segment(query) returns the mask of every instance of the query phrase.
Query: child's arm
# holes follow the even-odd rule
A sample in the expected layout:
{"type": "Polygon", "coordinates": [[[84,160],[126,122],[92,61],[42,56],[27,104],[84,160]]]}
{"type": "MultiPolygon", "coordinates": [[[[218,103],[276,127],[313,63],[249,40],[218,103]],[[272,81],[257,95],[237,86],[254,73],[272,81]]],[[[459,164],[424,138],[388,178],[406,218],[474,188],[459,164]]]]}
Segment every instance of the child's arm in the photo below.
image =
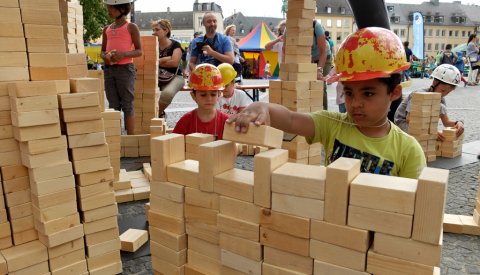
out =
{"type": "MultiPolygon", "coordinates": [[[[457,129],[456,135],[457,137],[463,134],[464,130],[464,126],[463,121],[456,121],[450,120],[447,114],[440,114],[440,118],[442,122],[442,124],[446,127],[453,127],[457,129]]],[[[443,136],[440,131],[438,134],[438,139],[442,141],[444,140],[444,136],[443,136]]]]}
{"type": "Polygon", "coordinates": [[[111,58],[113,62],[117,62],[125,58],[131,58],[140,57],[142,54],[142,49],[141,44],[140,33],[139,29],[137,25],[133,23],[129,23],[127,27],[129,32],[130,33],[132,38],[132,42],[134,46],[134,50],[122,52],[116,51],[112,53],[112,57],[111,58]]]}
{"type": "Polygon", "coordinates": [[[106,31],[108,27],[107,25],[103,30],[102,41],[101,51],[100,56],[104,61],[105,66],[106,65],[110,65],[111,61],[111,55],[106,53],[107,41],[107,36],[106,31]]]}
{"type": "Polygon", "coordinates": [[[257,125],[265,124],[284,131],[290,133],[308,137],[313,137],[315,134],[315,127],[313,119],[309,114],[293,112],[281,105],[261,102],[256,102],[251,104],[242,112],[236,115],[232,115],[226,122],[229,123],[236,122],[236,132],[247,132],[250,121],[253,122],[257,125]]]}

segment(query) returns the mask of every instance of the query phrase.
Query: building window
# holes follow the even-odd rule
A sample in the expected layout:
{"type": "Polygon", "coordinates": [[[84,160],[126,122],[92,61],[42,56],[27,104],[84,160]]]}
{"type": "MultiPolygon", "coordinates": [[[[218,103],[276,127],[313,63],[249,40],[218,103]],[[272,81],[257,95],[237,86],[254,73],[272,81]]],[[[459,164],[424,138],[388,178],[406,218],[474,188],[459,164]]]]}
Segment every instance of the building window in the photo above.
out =
{"type": "Polygon", "coordinates": [[[400,37],[405,37],[405,31],[406,30],[402,29],[400,31],[400,37]]]}
{"type": "Polygon", "coordinates": [[[436,35],[437,37],[440,36],[440,31],[438,28],[436,31],[436,35]]]}
{"type": "Polygon", "coordinates": [[[392,16],[391,18],[391,22],[395,23],[399,23],[400,21],[400,16],[392,16]]]}
{"type": "Polygon", "coordinates": [[[443,23],[444,21],[444,16],[435,16],[434,22],[437,23],[443,23]]]}
{"type": "Polygon", "coordinates": [[[455,32],[455,37],[458,37],[459,35],[459,31],[457,29],[455,32]]]}
{"type": "Polygon", "coordinates": [[[465,37],[466,35],[466,31],[462,31],[462,37],[465,37]]]}
{"type": "Polygon", "coordinates": [[[341,15],[342,14],[346,14],[346,9],[344,7],[340,7],[339,11],[341,15]]]}
{"type": "Polygon", "coordinates": [[[330,14],[332,11],[331,7],[328,7],[327,5],[326,9],[326,13],[330,14]]]}
{"type": "Polygon", "coordinates": [[[327,19],[327,27],[330,27],[331,29],[332,25],[332,20],[331,19],[327,19]]]}
{"type": "Polygon", "coordinates": [[[342,23],[344,28],[348,28],[350,24],[348,19],[343,19],[343,23],[342,23]]]}
{"type": "Polygon", "coordinates": [[[452,37],[453,35],[453,31],[451,29],[449,32],[449,37],[452,37]]]}
{"type": "Polygon", "coordinates": [[[394,33],[398,36],[398,29],[394,29],[394,33]]]}
{"type": "Polygon", "coordinates": [[[337,22],[337,26],[338,28],[342,27],[342,20],[338,19],[337,22]]]}
{"type": "Polygon", "coordinates": [[[435,51],[438,51],[439,49],[439,45],[437,42],[435,45],[435,51]]]}
{"type": "Polygon", "coordinates": [[[428,29],[428,36],[432,36],[433,34],[433,29],[428,29]]]}
{"type": "Polygon", "coordinates": [[[442,42],[441,47],[442,50],[445,49],[445,43],[443,43],[442,42]]]}
{"type": "Polygon", "coordinates": [[[389,12],[394,12],[394,6],[387,6],[388,13],[389,12]]]}
{"type": "Polygon", "coordinates": [[[432,45],[433,44],[429,43],[427,45],[427,50],[429,50],[430,51],[432,47],[432,45]]]}
{"type": "Polygon", "coordinates": [[[446,36],[446,30],[442,30],[441,32],[441,36],[446,36]]]}

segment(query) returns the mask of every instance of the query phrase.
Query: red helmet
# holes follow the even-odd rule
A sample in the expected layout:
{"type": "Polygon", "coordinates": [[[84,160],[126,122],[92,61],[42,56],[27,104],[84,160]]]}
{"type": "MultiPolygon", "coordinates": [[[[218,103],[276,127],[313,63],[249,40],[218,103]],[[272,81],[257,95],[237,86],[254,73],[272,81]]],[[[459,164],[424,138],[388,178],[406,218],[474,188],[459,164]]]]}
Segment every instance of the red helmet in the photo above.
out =
{"type": "Polygon", "coordinates": [[[406,61],[405,49],[399,37],[390,30],[378,27],[368,27],[358,30],[347,37],[340,46],[336,56],[335,63],[337,74],[335,77],[339,81],[356,81],[387,77],[392,74],[400,72],[409,68],[411,64],[406,61]]]}
{"type": "Polygon", "coordinates": [[[211,91],[216,91],[224,89],[222,76],[220,70],[215,66],[210,64],[201,64],[197,65],[190,75],[189,80],[189,87],[194,90],[211,91]]]}

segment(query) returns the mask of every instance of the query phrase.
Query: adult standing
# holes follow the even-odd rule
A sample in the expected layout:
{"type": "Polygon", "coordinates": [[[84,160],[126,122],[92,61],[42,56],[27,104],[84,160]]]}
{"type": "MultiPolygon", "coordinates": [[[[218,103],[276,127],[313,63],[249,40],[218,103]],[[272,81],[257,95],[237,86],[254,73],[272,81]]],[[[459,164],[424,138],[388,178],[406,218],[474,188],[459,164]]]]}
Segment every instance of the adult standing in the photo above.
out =
{"type": "Polygon", "coordinates": [[[133,0],[104,0],[108,13],[109,17],[115,20],[115,22],[103,28],[102,44],[100,57],[104,60],[105,66],[104,77],[106,97],[109,103],[109,107],[119,111],[122,110],[124,114],[125,128],[128,135],[133,135],[135,126],[134,101],[135,66],[133,62],[133,57],[138,57],[142,55],[140,32],[137,25],[126,20],[126,16],[131,12],[133,0]]]}
{"type": "Polygon", "coordinates": [[[279,66],[282,63],[283,59],[283,51],[284,37],[284,33],[286,26],[286,22],[287,21],[283,20],[277,25],[278,34],[277,38],[265,44],[265,46],[266,50],[270,50],[278,53],[278,62],[279,66]]]}
{"type": "Polygon", "coordinates": [[[191,55],[189,63],[189,68],[192,72],[197,64],[206,63],[217,66],[222,63],[234,64],[234,57],[233,48],[229,38],[226,36],[216,31],[217,27],[217,19],[214,13],[210,12],[206,12],[203,17],[202,22],[205,28],[205,35],[197,37],[193,41],[191,49],[191,55]]]}
{"type": "MultiPolygon", "coordinates": [[[[332,65],[332,56],[329,42],[326,40],[325,31],[322,25],[318,21],[314,19],[313,22],[314,40],[312,44],[311,55],[312,57],[311,62],[317,64],[317,80],[323,80],[324,76],[328,75],[331,69],[332,65]]],[[[327,85],[324,85],[323,104],[324,110],[328,110],[327,85]]]]}
{"type": "Polygon", "coordinates": [[[240,82],[242,78],[242,71],[243,71],[242,67],[242,63],[245,59],[241,56],[238,44],[235,38],[234,38],[236,31],[236,26],[232,24],[232,25],[227,26],[224,33],[230,40],[232,44],[234,55],[234,60],[233,67],[237,73],[236,82],[240,82]]]}
{"type": "Polygon", "coordinates": [[[466,55],[468,60],[470,64],[470,70],[468,76],[468,85],[469,85],[473,86],[478,84],[477,79],[478,70],[480,67],[479,65],[480,63],[478,59],[479,57],[479,48],[477,45],[478,39],[476,35],[477,34],[471,34],[467,42],[467,48],[466,55]]]}
{"type": "MultiPolygon", "coordinates": [[[[409,47],[409,41],[404,41],[403,44],[405,50],[406,58],[407,62],[411,63],[413,58],[413,53],[411,49],[409,47]]],[[[412,66],[410,68],[404,71],[404,79],[402,80],[410,80],[410,74],[412,66]]]]}
{"type": "Polygon", "coordinates": [[[182,52],[180,43],[176,40],[170,39],[172,27],[168,19],[161,19],[151,23],[153,35],[157,37],[159,45],[159,74],[168,75],[172,76],[171,80],[163,80],[159,77],[159,87],[161,91],[158,106],[159,104],[159,117],[165,117],[165,109],[169,106],[177,92],[181,90],[185,84],[182,75],[182,71],[180,67],[180,63],[182,58],[182,52]]]}

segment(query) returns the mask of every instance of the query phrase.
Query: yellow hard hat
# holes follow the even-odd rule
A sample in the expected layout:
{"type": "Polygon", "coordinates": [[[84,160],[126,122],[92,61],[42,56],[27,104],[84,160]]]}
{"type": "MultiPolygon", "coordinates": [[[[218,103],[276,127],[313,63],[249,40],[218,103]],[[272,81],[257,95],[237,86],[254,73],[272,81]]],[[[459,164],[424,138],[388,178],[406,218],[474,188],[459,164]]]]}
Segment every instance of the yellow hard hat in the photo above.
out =
{"type": "Polygon", "coordinates": [[[378,27],[368,27],[359,30],[348,36],[340,46],[336,56],[335,63],[337,74],[335,77],[337,81],[353,81],[366,80],[384,77],[387,77],[392,74],[400,72],[409,68],[411,64],[406,61],[405,49],[399,37],[390,30],[378,27]]]}
{"type": "Polygon", "coordinates": [[[223,83],[225,86],[232,82],[235,78],[237,75],[237,73],[231,64],[225,63],[223,63],[219,65],[218,68],[220,71],[223,79],[223,83]]]}
{"type": "Polygon", "coordinates": [[[222,76],[219,69],[215,66],[210,64],[205,63],[197,65],[190,75],[189,80],[189,87],[194,90],[211,91],[223,90],[224,89],[222,76]]]}

